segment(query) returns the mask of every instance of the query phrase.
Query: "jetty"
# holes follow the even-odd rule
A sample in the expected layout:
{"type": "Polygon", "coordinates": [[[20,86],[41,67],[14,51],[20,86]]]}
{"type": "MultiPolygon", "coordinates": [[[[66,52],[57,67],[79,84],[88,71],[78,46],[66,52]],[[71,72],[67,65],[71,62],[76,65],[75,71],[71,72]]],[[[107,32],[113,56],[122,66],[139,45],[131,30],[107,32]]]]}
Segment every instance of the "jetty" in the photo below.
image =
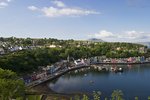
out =
{"type": "Polygon", "coordinates": [[[90,67],[90,65],[79,65],[81,66],[77,66],[70,68],[62,70],[59,71],[51,75],[49,75],[47,76],[42,79],[37,80],[32,82],[28,84],[25,85],[29,88],[30,88],[34,87],[48,81],[51,81],[65,74],[66,73],[67,73],[73,70],[84,68],[90,67]]]}

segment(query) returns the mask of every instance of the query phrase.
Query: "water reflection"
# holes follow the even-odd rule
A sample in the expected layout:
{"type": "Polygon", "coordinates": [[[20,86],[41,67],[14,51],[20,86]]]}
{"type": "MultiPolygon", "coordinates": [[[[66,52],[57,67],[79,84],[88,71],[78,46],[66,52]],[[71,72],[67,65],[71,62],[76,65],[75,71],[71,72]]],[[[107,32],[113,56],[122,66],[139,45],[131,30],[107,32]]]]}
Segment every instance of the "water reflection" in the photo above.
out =
{"type": "Polygon", "coordinates": [[[107,65],[104,66],[109,68],[109,70],[102,71],[104,70],[100,70],[99,66],[102,67],[104,67],[100,65],[95,67],[81,69],[70,72],[59,78],[49,83],[49,88],[59,93],[69,93],[67,94],[74,93],[91,93],[94,91],[101,91],[103,96],[108,97],[110,96],[112,91],[116,89],[119,89],[123,91],[126,99],[132,99],[136,96],[138,96],[144,99],[150,96],[150,84],[149,86],[150,80],[150,65],[148,64],[144,64],[146,65],[119,65],[115,66],[107,65]],[[117,73],[110,71],[111,66],[112,67],[122,68],[124,69],[123,73],[117,73]]]}

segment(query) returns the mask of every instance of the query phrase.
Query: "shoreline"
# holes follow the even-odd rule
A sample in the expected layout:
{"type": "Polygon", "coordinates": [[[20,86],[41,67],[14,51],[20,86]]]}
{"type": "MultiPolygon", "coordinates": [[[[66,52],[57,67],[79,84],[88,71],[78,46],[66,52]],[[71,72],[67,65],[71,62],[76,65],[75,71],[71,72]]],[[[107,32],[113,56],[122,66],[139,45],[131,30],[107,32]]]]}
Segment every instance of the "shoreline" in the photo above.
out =
{"type": "MultiPolygon", "coordinates": [[[[27,92],[30,93],[27,95],[33,95],[40,94],[41,96],[41,94],[47,97],[48,98],[52,98],[55,97],[53,98],[58,97],[63,97],[68,99],[70,97],[75,95],[73,94],[59,93],[52,91],[47,92],[49,93],[45,92],[41,92],[40,91],[32,93],[30,92],[31,93],[27,92]]],[[[42,88],[38,89],[41,90],[45,87],[42,87],[45,86],[45,84],[48,84],[45,82],[50,81],[51,81],[59,77],[60,77],[65,74],[71,71],[78,69],[90,67],[92,66],[91,65],[95,65],[93,64],[90,65],[91,66],[86,66],[87,67],[83,66],[77,67],[70,69],[69,69],[61,74],[62,75],[59,75],[53,78],[42,83],[33,87],[30,88],[33,88],[37,86],[40,86],[42,88]],[[44,85],[42,86],[41,86],[41,84],[42,84],[44,85]]],[[[98,63],[96,64],[105,65],[113,65],[111,64],[115,65],[113,64],[119,65],[120,64],[125,65],[132,64],[130,65],[137,64],[150,64],[150,62],[146,62],[142,63],[98,63]]]]}
{"type": "Polygon", "coordinates": [[[99,64],[102,65],[128,65],[141,64],[150,64],[150,62],[139,62],[127,63],[106,63],[102,62],[99,62],[90,64],[91,65],[99,64]]]}
{"type": "Polygon", "coordinates": [[[39,82],[38,83],[39,79],[38,81],[34,81],[34,82],[27,85],[27,88],[33,88],[39,85],[48,82],[46,81],[51,81],[69,72],[77,69],[85,68],[89,67],[93,65],[130,65],[141,64],[139,65],[144,64],[150,64],[150,62],[144,62],[130,63],[104,63],[99,62],[95,63],[92,63],[88,65],[83,65],[76,67],[74,67],[70,69],[66,70],[63,72],[61,72],[56,75],[52,77],[48,76],[48,77],[44,79],[39,82]]]}
{"type": "Polygon", "coordinates": [[[43,80],[40,82],[36,82],[36,81],[33,83],[28,84],[27,87],[28,88],[33,88],[39,85],[47,82],[47,81],[51,81],[65,74],[66,73],[67,73],[74,70],[83,68],[90,67],[90,65],[85,66],[87,65],[85,65],[83,66],[75,67],[67,70],[56,75],[52,77],[48,77],[44,80],[43,80]]]}

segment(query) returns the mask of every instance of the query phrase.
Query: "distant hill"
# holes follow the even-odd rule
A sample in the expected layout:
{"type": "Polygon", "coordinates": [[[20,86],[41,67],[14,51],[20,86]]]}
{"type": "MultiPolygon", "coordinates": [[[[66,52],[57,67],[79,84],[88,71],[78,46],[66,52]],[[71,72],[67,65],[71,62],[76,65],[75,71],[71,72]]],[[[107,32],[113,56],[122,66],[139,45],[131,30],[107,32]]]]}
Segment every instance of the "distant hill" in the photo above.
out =
{"type": "Polygon", "coordinates": [[[149,47],[147,48],[150,48],[150,42],[140,42],[137,44],[141,44],[149,47]]]}
{"type": "Polygon", "coordinates": [[[97,42],[106,42],[101,39],[94,38],[90,38],[89,40],[88,38],[88,41],[97,42]]]}

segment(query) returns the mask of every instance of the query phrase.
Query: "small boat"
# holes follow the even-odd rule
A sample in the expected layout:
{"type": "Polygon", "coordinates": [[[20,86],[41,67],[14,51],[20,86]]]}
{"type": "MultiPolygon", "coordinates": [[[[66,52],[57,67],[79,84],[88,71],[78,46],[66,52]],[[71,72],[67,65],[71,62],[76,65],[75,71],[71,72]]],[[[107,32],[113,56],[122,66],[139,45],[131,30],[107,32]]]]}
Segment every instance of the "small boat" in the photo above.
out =
{"type": "Polygon", "coordinates": [[[108,70],[104,67],[103,66],[101,70],[103,71],[107,71],[108,70]]]}
{"type": "Polygon", "coordinates": [[[121,72],[122,73],[123,72],[123,68],[119,67],[121,68],[117,68],[115,71],[117,74],[117,72],[121,72]]]}
{"type": "Polygon", "coordinates": [[[87,76],[87,74],[84,74],[84,76],[87,76]]]}
{"type": "Polygon", "coordinates": [[[123,72],[123,68],[120,67],[118,70],[118,72],[123,72]]]}
{"type": "Polygon", "coordinates": [[[73,71],[76,73],[79,71],[77,70],[73,71]]]}
{"type": "Polygon", "coordinates": [[[101,71],[103,69],[100,67],[98,67],[98,71],[101,71]]]}
{"type": "Polygon", "coordinates": [[[111,71],[113,72],[116,71],[116,67],[111,67],[111,71]]]}
{"type": "Polygon", "coordinates": [[[95,82],[91,80],[90,83],[94,83],[95,82]]]}

